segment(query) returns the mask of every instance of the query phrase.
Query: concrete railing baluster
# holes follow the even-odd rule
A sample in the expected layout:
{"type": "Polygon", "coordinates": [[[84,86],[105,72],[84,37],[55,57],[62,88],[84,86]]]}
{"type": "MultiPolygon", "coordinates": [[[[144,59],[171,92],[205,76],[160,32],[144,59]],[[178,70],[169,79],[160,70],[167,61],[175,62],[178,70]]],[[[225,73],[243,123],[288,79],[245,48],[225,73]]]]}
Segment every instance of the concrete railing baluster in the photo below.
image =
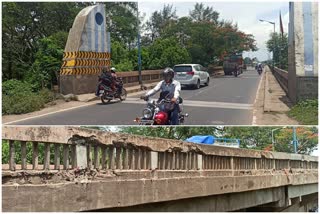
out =
{"type": "Polygon", "coordinates": [[[38,142],[33,142],[32,145],[32,158],[33,170],[37,170],[38,168],[38,142]]]}
{"type": "Polygon", "coordinates": [[[11,171],[15,171],[16,167],[15,158],[15,151],[14,142],[13,140],[9,140],[9,168],[11,171]]]}
{"type": "Polygon", "coordinates": [[[94,167],[95,169],[99,169],[100,168],[100,164],[99,162],[100,158],[99,157],[99,153],[100,147],[97,145],[95,145],[94,148],[94,167]]]}
{"type": "Polygon", "coordinates": [[[66,170],[69,168],[69,145],[65,144],[64,146],[63,144],[63,169],[66,170]]]}
{"type": "Polygon", "coordinates": [[[26,143],[25,141],[21,141],[21,168],[22,170],[26,170],[27,168],[27,152],[26,143]]]}
{"type": "Polygon", "coordinates": [[[50,145],[49,143],[45,143],[44,146],[44,170],[49,170],[50,166],[50,145]]]}
{"type": "Polygon", "coordinates": [[[108,169],[113,170],[115,169],[114,154],[114,148],[113,146],[109,146],[108,149],[108,169]]]}
{"type": "Polygon", "coordinates": [[[54,148],[55,152],[54,157],[54,168],[55,170],[59,170],[60,168],[60,144],[54,144],[54,148]]]}
{"type": "Polygon", "coordinates": [[[91,152],[92,148],[91,144],[88,144],[87,147],[87,165],[88,169],[91,169],[92,167],[92,157],[91,152]]]}
{"type": "Polygon", "coordinates": [[[127,148],[123,148],[123,169],[129,169],[129,164],[128,157],[129,159],[128,154],[128,149],[127,148]]]}
{"type": "Polygon", "coordinates": [[[101,148],[102,152],[101,161],[101,166],[103,170],[107,169],[106,159],[107,157],[107,148],[106,146],[102,146],[101,148]]]}
{"type": "Polygon", "coordinates": [[[116,159],[115,161],[116,165],[116,169],[122,169],[122,158],[121,156],[122,152],[122,148],[120,147],[116,147],[116,159]]]}

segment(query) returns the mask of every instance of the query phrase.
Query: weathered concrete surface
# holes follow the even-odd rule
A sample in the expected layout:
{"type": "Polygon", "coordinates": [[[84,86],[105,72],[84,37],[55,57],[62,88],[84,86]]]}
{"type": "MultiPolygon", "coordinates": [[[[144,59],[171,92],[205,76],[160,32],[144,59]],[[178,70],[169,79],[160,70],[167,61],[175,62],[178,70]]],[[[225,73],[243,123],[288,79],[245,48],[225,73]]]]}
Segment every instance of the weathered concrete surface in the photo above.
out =
{"type": "Polygon", "coordinates": [[[265,85],[264,110],[266,112],[288,112],[292,106],[292,104],[288,97],[287,97],[285,92],[281,87],[274,76],[268,68],[265,73],[266,77],[265,85]]]}
{"type": "Polygon", "coordinates": [[[222,156],[226,156],[259,158],[264,157],[272,160],[275,156],[279,159],[289,159],[294,158],[294,160],[305,160],[318,162],[318,158],[314,156],[301,155],[282,153],[265,152],[261,151],[245,149],[231,148],[222,147],[210,145],[203,145],[174,140],[164,139],[162,138],[148,137],[118,133],[107,132],[96,130],[77,127],[66,126],[62,127],[41,127],[19,126],[2,126],[2,139],[14,140],[44,142],[67,144],[68,143],[73,142],[78,139],[86,139],[88,142],[109,145],[114,145],[118,144],[127,146],[128,147],[144,147],[156,152],[173,151],[181,151],[183,152],[194,151],[200,154],[204,154],[222,156]]]}
{"type": "Polygon", "coordinates": [[[314,183],[318,183],[318,175],[317,171],[304,174],[286,175],[287,174],[273,175],[247,176],[217,176],[213,177],[201,176],[195,176],[186,172],[180,172],[185,176],[179,177],[169,177],[167,173],[166,178],[158,178],[154,171],[148,171],[152,178],[134,179],[127,176],[122,177],[118,175],[112,177],[94,180],[83,180],[76,182],[72,182],[52,184],[32,185],[27,184],[23,185],[16,184],[10,185],[3,185],[2,192],[2,203],[3,211],[79,211],[101,209],[115,207],[125,207],[148,203],[152,203],[182,199],[231,193],[235,193],[266,189],[285,186],[294,184],[299,185],[314,183]]]}
{"type": "Polygon", "coordinates": [[[95,93],[98,82],[98,78],[99,74],[94,74],[88,75],[82,74],[84,75],[62,75],[59,77],[60,83],[60,93],[63,94],[76,94],[76,95],[80,94],[91,93],[95,93]]]}
{"type": "Polygon", "coordinates": [[[251,191],[238,193],[217,195],[213,196],[201,197],[171,201],[140,205],[128,207],[104,209],[98,211],[113,212],[178,212],[223,212],[234,211],[273,202],[278,202],[285,199],[285,187],[279,187],[277,188],[272,188],[268,189],[251,191]]]}
{"type": "Polygon", "coordinates": [[[288,84],[289,96],[293,103],[295,103],[300,100],[308,98],[312,98],[316,99],[318,96],[318,90],[317,86],[318,76],[318,2],[290,2],[289,7],[289,21],[288,44],[288,84]],[[309,78],[302,78],[304,77],[311,77],[309,78]]]}

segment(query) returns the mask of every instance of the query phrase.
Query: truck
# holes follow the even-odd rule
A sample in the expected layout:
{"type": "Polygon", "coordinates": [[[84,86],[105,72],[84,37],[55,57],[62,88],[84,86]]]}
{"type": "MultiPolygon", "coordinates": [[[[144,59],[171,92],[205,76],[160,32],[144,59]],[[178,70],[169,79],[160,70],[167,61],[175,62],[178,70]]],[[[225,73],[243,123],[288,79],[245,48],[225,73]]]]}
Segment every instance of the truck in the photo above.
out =
{"type": "Polygon", "coordinates": [[[230,75],[235,74],[233,75],[237,76],[242,73],[243,73],[243,69],[246,69],[246,65],[245,67],[244,62],[242,55],[243,54],[231,54],[231,55],[224,57],[223,68],[225,76],[226,75],[230,75]]]}

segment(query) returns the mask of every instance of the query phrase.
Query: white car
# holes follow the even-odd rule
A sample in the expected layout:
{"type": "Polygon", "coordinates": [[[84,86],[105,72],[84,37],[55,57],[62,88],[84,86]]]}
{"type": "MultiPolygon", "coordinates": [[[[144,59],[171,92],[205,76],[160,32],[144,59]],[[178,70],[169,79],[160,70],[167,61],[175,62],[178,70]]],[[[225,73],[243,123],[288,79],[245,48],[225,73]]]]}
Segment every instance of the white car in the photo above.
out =
{"type": "Polygon", "coordinates": [[[174,78],[176,80],[180,82],[181,86],[191,86],[195,88],[199,89],[201,85],[209,85],[210,80],[210,76],[208,72],[206,71],[204,67],[199,64],[178,64],[180,65],[175,65],[173,69],[175,73],[174,78]]]}

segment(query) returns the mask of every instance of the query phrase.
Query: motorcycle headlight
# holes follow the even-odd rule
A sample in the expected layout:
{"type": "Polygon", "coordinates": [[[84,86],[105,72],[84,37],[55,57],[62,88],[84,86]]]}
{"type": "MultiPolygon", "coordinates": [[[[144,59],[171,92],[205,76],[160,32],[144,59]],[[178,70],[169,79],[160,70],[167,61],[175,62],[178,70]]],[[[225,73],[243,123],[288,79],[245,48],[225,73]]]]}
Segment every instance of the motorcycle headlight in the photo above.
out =
{"type": "Polygon", "coordinates": [[[146,108],[144,109],[143,110],[143,117],[147,119],[153,118],[151,117],[153,116],[152,113],[151,109],[147,108],[146,108]]]}

